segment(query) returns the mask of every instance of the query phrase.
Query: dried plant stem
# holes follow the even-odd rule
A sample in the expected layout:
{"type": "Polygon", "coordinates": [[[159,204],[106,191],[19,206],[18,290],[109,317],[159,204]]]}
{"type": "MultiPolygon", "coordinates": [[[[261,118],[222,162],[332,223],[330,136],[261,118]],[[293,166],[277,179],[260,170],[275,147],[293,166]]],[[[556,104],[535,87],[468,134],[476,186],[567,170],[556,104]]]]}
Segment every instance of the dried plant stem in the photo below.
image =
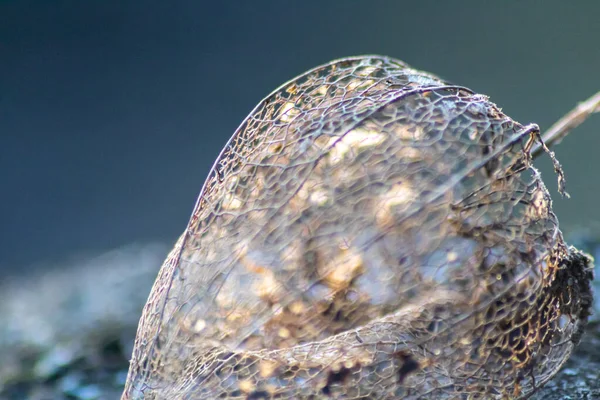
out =
{"type": "MultiPolygon", "coordinates": [[[[578,126],[586,120],[592,114],[600,111],[600,92],[598,92],[583,102],[579,103],[576,107],[550,127],[550,128],[542,137],[544,143],[549,147],[558,144],[570,131],[578,126]]],[[[533,157],[536,157],[542,153],[543,149],[542,145],[537,142],[532,152],[533,157]]]]}

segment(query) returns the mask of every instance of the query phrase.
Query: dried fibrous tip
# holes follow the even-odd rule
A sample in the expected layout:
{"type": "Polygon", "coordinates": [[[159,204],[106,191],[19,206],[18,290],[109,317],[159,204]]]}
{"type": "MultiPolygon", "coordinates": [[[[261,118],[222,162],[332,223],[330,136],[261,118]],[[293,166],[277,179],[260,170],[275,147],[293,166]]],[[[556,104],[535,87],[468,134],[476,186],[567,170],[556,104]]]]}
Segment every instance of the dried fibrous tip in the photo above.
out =
{"type": "Polygon", "coordinates": [[[559,179],[559,191],[564,194],[562,167],[542,141],[536,125],[523,126],[506,115],[487,98],[386,57],[366,56],[334,61],[313,69],[285,84],[259,103],[226,145],[204,185],[187,228],[162,267],[141,318],[123,399],[361,399],[503,399],[528,397],[556,373],[581,337],[591,305],[591,258],[564,243],[551,198],[532,161],[540,146],[550,155],[559,179]]]}

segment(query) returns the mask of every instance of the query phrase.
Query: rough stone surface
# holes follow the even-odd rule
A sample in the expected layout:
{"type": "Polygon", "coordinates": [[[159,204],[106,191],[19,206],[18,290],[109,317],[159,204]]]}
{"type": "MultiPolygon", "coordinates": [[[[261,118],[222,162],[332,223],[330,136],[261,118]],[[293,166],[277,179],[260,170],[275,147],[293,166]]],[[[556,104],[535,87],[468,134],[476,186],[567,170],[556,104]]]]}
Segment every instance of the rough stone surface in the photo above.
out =
{"type": "MultiPolygon", "coordinates": [[[[11,400],[88,399],[107,400],[118,399],[124,386],[138,314],[114,322],[111,330],[107,324],[94,330],[80,330],[79,334],[66,339],[55,339],[56,343],[44,342],[34,351],[27,351],[25,346],[15,348],[7,345],[8,339],[5,330],[0,337],[0,352],[3,356],[0,371],[0,400],[11,400]],[[10,353],[12,361],[7,357],[10,353]]],[[[597,303],[586,333],[573,355],[555,378],[536,393],[533,400],[600,399],[600,310],[597,303]]],[[[100,302],[129,301],[128,309],[141,309],[160,263],[161,251],[158,247],[155,251],[155,257],[146,262],[133,262],[121,271],[129,271],[124,275],[137,278],[123,279],[119,300],[112,296],[98,297],[93,301],[100,302]]],[[[94,277],[95,282],[102,282],[107,270],[105,265],[97,265],[96,269],[60,274],[54,284],[63,287],[63,294],[76,282],[94,277]]],[[[94,314],[102,306],[97,305],[79,309],[71,323],[77,324],[102,316],[94,314]]],[[[43,291],[34,290],[26,295],[18,290],[11,293],[16,296],[9,301],[16,303],[28,302],[32,305],[40,303],[32,293],[42,296],[43,291]]],[[[576,243],[599,259],[600,246],[589,243],[576,243]]],[[[21,332],[22,337],[35,337],[35,323],[28,332],[21,332]]],[[[0,318],[5,324],[7,303],[4,303],[0,318]]],[[[50,319],[48,315],[29,315],[33,319],[39,318],[50,319]]],[[[34,287],[45,284],[40,280],[30,284],[34,287]]],[[[600,289],[600,285],[595,281],[596,294],[600,289]]],[[[59,319],[61,311],[57,310],[54,318],[59,319]]],[[[9,326],[15,327],[18,322],[10,321],[9,326]]],[[[600,275],[600,269],[596,266],[596,276],[600,275]]],[[[62,329],[58,324],[57,330],[62,329]]]]}
{"type": "Polygon", "coordinates": [[[137,323],[151,286],[167,249],[162,245],[132,245],[95,257],[88,257],[70,261],[68,266],[47,271],[8,279],[0,288],[0,400],[45,399],[118,399],[123,388],[137,323]]]}
{"type": "MultiPolygon", "coordinates": [[[[80,400],[111,400],[119,398],[124,386],[135,328],[139,314],[166,249],[160,246],[144,252],[140,249],[134,250],[125,258],[115,258],[114,254],[98,258],[92,264],[79,269],[70,269],[54,275],[53,279],[43,276],[33,280],[29,277],[11,283],[12,290],[1,291],[0,323],[5,327],[0,332],[0,400],[80,400]],[[85,286],[85,282],[105,288],[105,295],[90,297],[69,308],[62,307],[52,308],[52,304],[72,295],[74,288],[85,286]],[[116,302],[128,303],[124,311],[110,322],[104,321],[106,306],[116,302]],[[30,314],[21,321],[15,320],[14,308],[18,306],[30,314]],[[118,292],[106,289],[113,284],[114,274],[121,274],[118,292]],[[38,325],[52,325],[53,334],[49,336],[38,330],[38,325]],[[61,323],[68,319],[66,313],[72,313],[68,325],[61,323]],[[54,292],[53,300],[43,297],[54,292]],[[24,320],[35,321],[25,325],[24,320]],[[22,340],[16,340],[16,331],[22,340]]],[[[537,400],[600,399],[600,304],[596,302],[593,316],[585,335],[571,358],[553,380],[532,397],[537,400]]],[[[590,241],[579,241],[578,246],[600,259],[600,246],[590,241]]],[[[598,280],[593,283],[597,294],[600,289],[598,280]]],[[[596,276],[600,275],[600,269],[596,266],[596,276]]]]}

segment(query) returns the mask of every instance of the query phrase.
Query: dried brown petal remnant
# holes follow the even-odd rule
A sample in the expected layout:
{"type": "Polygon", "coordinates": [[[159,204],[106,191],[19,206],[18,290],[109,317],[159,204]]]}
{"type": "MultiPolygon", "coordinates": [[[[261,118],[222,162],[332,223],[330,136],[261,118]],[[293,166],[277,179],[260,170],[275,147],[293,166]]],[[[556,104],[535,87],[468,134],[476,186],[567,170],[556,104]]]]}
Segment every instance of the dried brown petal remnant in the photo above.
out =
{"type": "MultiPolygon", "coordinates": [[[[123,399],[493,399],[526,398],[552,377],[569,356],[586,323],[590,305],[591,259],[564,243],[548,192],[532,163],[532,150],[541,144],[537,126],[519,124],[482,96],[386,57],[370,56],[343,59],[315,68],[282,86],[258,104],[229,141],[208,177],[185,232],[163,265],[141,318],[123,399]]],[[[562,183],[562,169],[551,154],[562,183]]]]}

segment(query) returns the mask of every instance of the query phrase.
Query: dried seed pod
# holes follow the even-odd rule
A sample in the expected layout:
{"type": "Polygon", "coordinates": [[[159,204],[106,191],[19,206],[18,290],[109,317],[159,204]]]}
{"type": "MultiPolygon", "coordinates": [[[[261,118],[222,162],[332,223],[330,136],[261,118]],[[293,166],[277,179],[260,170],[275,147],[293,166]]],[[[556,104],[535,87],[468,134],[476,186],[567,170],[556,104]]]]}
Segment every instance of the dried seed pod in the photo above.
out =
{"type": "MultiPolygon", "coordinates": [[[[525,398],[552,377],[569,356],[585,325],[591,303],[589,258],[564,243],[548,192],[532,163],[532,149],[541,142],[537,125],[519,125],[483,96],[386,57],[368,56],[343,59],[315,68],[283,85],[260,103],[244,121],[219,156],[201,192],[187,228],[162,267],[140,321],[124,399],[295,399],[338,398],[408,399],[525,398]]],[[[563,172],[551,153],[561,183],[563,172]]]]}

